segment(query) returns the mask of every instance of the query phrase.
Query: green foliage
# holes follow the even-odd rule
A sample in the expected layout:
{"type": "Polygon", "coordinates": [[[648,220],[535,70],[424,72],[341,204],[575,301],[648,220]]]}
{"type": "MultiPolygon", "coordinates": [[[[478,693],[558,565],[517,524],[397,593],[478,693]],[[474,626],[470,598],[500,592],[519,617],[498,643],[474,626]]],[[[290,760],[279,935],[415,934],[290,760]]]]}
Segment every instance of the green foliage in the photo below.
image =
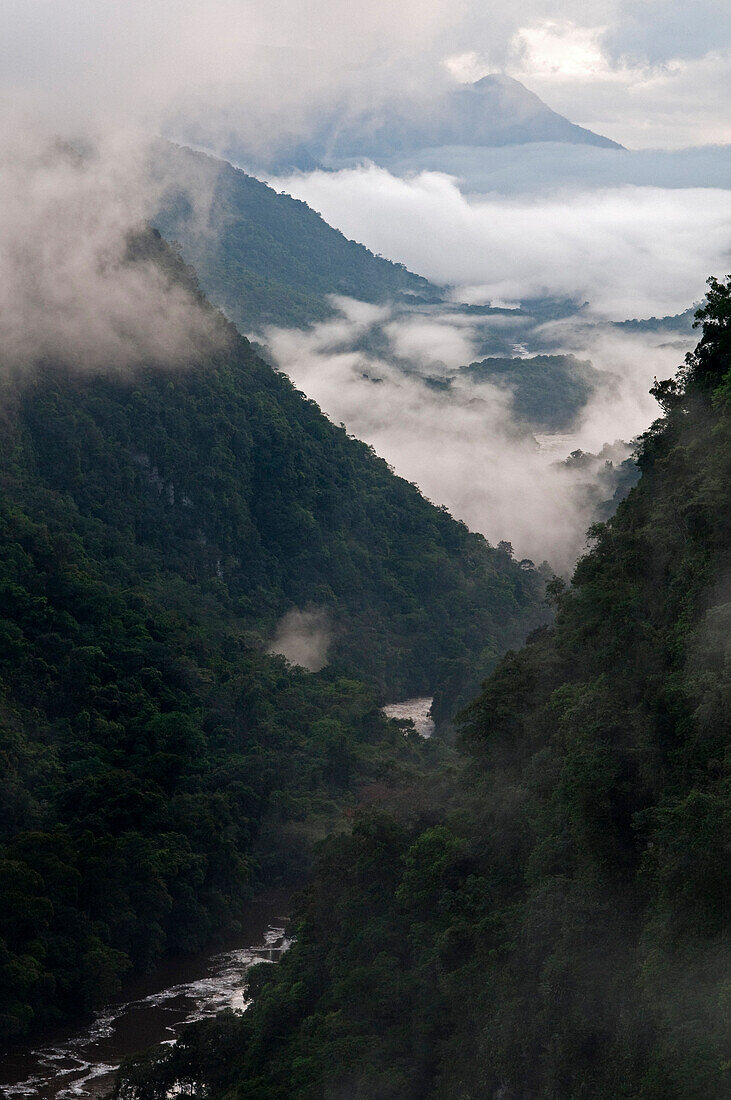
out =
{"type": "Polygon", "coordinates": [[[595,369],[589,361],[580,360],[570,355],[540,355],[523,358],[488,358],[461,368],[461,374],[474,382],[487,382],[507,389],[511,392],[514,415],[537,431],[561,431],[569,429],[575,422],[579,413],[598,386],[612,382],[611,374],[595,369]]]}
{"type": "Polygon", "coordinates": [[[307,857],[308,839],[331,828],[360,783],[414,760],[416,750],[384,721],[368,688],[330,672],[313,677],[266,656],[247,637],[225,604],[148,559],[136,559],[134,544],[118,546],[112,563],[90,557],[59,515],[49,525],[31,520],[17,485],[12,506],[5,493],[0,503],[0,602],[5,622],[14,626],[12,655],[4,657],[0,671],[4,811],[1,823],[0,891],[0,963],[4,977],[0,1009],[4,1038],[102,1001],[117,990],[120,976],[130,967],[149,968],[164,951],[193,951],[235,927],[237,912],[263,875],[288,874],[307,857]],[[308,836],[295,834],[303,817],[308,819],[308,836]]]}
{"type": "MultiPolygon", "coordinates": [[[[465,764],[460,785],[451,790],[433,776],[379,814],[361,815],[350,834],[330,841],[299,907],[296,945],[263,986],[251,1011],[221,1029],[191,1030],[164,1062],[170,1084],[184,1063],[208,1096],[423,1098],[541,1097],[550,1100],[665,1100],[728,1095],[728,798],[729,628],[731,433],[724,393],[730,379],[728,289],[712,282],[707,306],[699,313],[704,335],[665,418],[645,436],[641,448],[642,479],[611,520],[592,529],[593,548],[578,564],[571,587],[553,586],[557,623],[537,631],[523,651],[507,654],[461,721],[465,764]],[[196,1056],[205,1033],[205,1058],[196,1056]]],[[[134,1069],[122,1078],[120,1097],[138,1100],[155,1095],[155,1071],[133,1078],[134,1069]]]]}
{"type": "MultiPolygon", "coordinates": [[[[193,951],[235,927],[240,906],[262,881],[303,874],[318,838],[338,828],[366,782],[395,781],[439,751],[404,736],[378,709],[384,698],[427,692],[444,669],[458,670],[455,691],[480,674],[485,635],[503,650],[542,615],[539,578],[524,572],[429,502],[260,360],[230,326],[210,312],[221,337],[221,350],[173,372],[152,366],[129,375],[75,373],[68,364],[42,364],[5,396],[0,464],[0,858],[0,1037],[12,1037],[108,998],[128,968],[146,969],[168,951],[193,951]],[[330,666],[314,676],[264,652],[275,625],[285,610],[310,605],[328,609],[334,633],[330,666]]],[[[172,278],[189,279],[182,263],[153,232],[130,242],[130,260],[163,264],[172,278]]]]}

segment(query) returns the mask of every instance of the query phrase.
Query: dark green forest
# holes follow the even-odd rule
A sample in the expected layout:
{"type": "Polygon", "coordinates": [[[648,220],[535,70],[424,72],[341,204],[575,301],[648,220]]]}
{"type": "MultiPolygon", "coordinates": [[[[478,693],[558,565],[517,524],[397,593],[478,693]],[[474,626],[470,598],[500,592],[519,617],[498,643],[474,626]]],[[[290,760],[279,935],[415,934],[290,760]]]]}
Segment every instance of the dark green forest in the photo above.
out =
{"type": "Polygon", "coordinates": [[[167,240],[179,243],[185,260],[194,266],[204,291],[242,331],[259,331],[263,325],[301,326],[335,314],[327,295],[345,295],[367,302],[440,300],[440,292],[423,278],[369,251],[326,223],[320,215],[303,202],[277,192],[259,180],[221,160],[182,147],[165,144],[158,152],[157,169],[169,184],[168,197],[154,222],[167,240]]]}
{"type": "Polygon", "coordinates": [[[152,231],[131,240],[127,263],[155,263],[206,308],[218,338],[215,348],[174,369],[154,364],[130,372],[80,371],[67,362],[41,362],[21,377],[3,376],[0,497],[0,1035],[5,1041],[94,1007],[115,991],[124,973],[149,969],[164,953],[193,951],[233,930],[245,900],[265,884],[302,877],[316,840],[340,828],[367,784],[404,785],[446,751],[405,734],[378,709],[383,702],[440,688],[443,714],[545,615],[542,580],[430,503],[261,360],[223,317],[206,306],[182,260],[152,231]],[[293,607],[327,612],[332,628],[330,664],[313,675],[265,653],[276,624],[293,607]]]}
{"type": "Polygon", "coordinates": [[[731,408],[731,285],[711,281],[706,305],[697,314],[702,339],[677,376],[653,388],[664,414],[640,440],[641,479],[611,519],[591,529],[592,547],[578,563],[571,584],[552,583],[556,623],[537,629],[525,647],[507,654],[460,717],[462,765],[456,773],[434,770],[358,813],[351,831],[326,841],[313,879],[300,896],[293,925],[297,940],[278,967],[259,967],[252,976],[253,1008],[191,1027],[171,1051],[155,1052],[126,1067],[118,1093],[125,1100],[160,1100],[175,1084],[213,1100],[284,1100],[291,1097],[336,1100],[575,1099],[681,1100],[729,1096],[728,1007],[728,747],[729,711],[731,408]]]}

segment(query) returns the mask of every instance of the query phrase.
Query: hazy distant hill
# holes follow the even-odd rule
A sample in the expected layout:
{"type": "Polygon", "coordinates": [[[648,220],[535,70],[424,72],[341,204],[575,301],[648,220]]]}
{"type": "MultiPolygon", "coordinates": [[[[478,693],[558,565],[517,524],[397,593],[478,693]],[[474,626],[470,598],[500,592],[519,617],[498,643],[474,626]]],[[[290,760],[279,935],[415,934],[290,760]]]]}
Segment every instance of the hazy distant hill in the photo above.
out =
{"type": "Polygon", "coordinates": [[[513,398],[513,406],[516,416],[538,430],[551,431],[567,430],[573,425],[578,414],[598,385],[611,382],[611,374],[595,369],[589,360],[580,360],[569,354],[555,355],[540,355],[527,358],[488,358],[461,368],[460,374],[476,383],[487,382],[510,390],[513,398]]]}
{"type": "Polygon", "coordinates": [[[396,156],[413,154],[421,150],[443,146],[496,147],[539,142],[565,143],[621,149],[617,143],[573,123],[550,108],[536,95],[518,81],[502,74],[492,74],[472,84],[457,86],[434,97],[416,102],[399,100],[377,109],[365,111],[353,116],[341,111],[334,112],[310,139],[287,149],[280,149],[276,156],[277,168],[292,167],[308,170],[319,165],[332,166],[353,159],[369,159],[379,162],[396,156]]]}
{"type": "Polygon", "coordinates": [[[671,335],[691,336],[693,328],[693,320],[696,307],[692,306],[680,314],[642,319],[630,319],[619,322],[614,322],[615,327],[624,329],[629,331],[667,333],[671,335]]]}
{"type": "Polygon", "coordinates": [[[326,223],[321,216],[303,202],[284,195],[228,163],[185,148],[168,146],[162,154],[165,169],[181,180],[181,191],[173,195],[155,219],[156,226],[167,240],[180,242],[184,259],[195,267],[202,288],[241,330],[250,331],[266,324],[301,325],[332,315],[327,295],[345,295],[369,302],[408,298],[434,300],[440,293],[425,279],[411,273],[402,265],[380,258],[326,223]],[[205,198],[203,214],[192,206],[185,190],[189,187],[205,198]]]}
{"type": "Polygon", "coordinates": [[[420,149],[382,158],[380,163],[393,174],[403,176],[425,172],[443,172],[457,178],[462,194],[494,192],[505,194],[533,195],[568,188],[599,188],[631,185],[643,187],[684,188],[696,187],[728,189],[731,185],[731,145],[718,145],[676,150],[641,149],[633,150],[551,140],[490,147],[488,155],[483,145],[445,145],[420,149]]]}

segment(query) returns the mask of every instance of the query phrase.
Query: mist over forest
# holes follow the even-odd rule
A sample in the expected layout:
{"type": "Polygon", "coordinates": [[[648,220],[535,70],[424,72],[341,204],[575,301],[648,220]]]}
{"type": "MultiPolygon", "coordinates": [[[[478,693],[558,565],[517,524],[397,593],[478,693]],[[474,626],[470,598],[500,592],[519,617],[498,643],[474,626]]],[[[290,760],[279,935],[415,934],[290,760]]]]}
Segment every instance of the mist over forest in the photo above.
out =
{"type": "Polygon", "coordinates": [[[155,1100],[181,1094],[213,1100],[670,1100],[727,1095],[728,1081],[728,789],[731,460],[731,156],[729,10],[721,0],[511,2],[362,3],[159,0],[59,0],[53,5],[7,0],[0,18],[0,547],[0,1096],[155,1100]]]}

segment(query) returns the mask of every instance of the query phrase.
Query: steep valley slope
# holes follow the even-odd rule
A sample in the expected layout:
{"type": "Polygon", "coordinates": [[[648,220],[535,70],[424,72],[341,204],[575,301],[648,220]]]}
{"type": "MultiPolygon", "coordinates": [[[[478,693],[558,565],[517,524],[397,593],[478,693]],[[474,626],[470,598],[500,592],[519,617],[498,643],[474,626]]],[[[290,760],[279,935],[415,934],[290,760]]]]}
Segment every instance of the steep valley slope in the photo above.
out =
{"type": "Polygon", "coordinates": [[[653,388],[664,413],[641,440],[641,479],[611,519],[590,531],[593,547],[578,563],[571,586],[554,583],[555,625],[537,630],[525,648],[507,654],[461,718],[464,765],[458,779],[432,774],[362,810],[349,833],[329,841],[295,914],[296,943],[278,967],[261,967],[252,979],[250,1011],[192,1027],[173,1050],[153,1052],[125,1069],[118,1094],[126,1100],[150,1100],[180,1088],[215,1099],[452,1100],[673,1100],[728,1096],[728,905],[731,516],[731,285],[711,280],[707,303],[698,314],[703,336],[677,377],[653,388]]]}
{"type": "Polygon", "coordinates": [[[46,359],[17,379],[5,372],[0,455],[0,882],[0,1035],[7,1041],[103,1002],[130,969],[147,970],[165,953],[196,950],[234,928],[242,902],[265,882],[303,874],[316,839],[338,827],[363,786],[427,768],[440,750],[407,736],[381,714],[380,703],[440,688],[443,715],[545,616],[542,579],[431,504],[261,360],[223,317],[205,304],[181,258],[152,230],[131,239],[127,263],[154,264],[204,311],[217,338],[210,350],[173,369],[153,363],[128,372],[46,359]],[[266,652],[284,614],[310,609],[328,626],[329,664],[312,674],[266,652]]]}

